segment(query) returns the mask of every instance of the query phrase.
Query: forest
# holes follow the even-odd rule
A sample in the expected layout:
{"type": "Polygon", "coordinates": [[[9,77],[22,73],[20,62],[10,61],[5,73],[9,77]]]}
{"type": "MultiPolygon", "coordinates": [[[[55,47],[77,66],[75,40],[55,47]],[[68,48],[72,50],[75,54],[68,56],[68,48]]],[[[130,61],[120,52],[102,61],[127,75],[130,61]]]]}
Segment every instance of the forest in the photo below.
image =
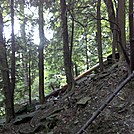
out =
{"type": "Polygon", "coordinates": [[[1,0],[0,3],[0,133],[5,134],[11,134],[15,133],[20,134],[80,134],[84,133],[95,134],[110,134],[108,133],[130,134],[134,133],[133,117],[134,107],[133,99],[134,69],[134,0],[1,0]]]}

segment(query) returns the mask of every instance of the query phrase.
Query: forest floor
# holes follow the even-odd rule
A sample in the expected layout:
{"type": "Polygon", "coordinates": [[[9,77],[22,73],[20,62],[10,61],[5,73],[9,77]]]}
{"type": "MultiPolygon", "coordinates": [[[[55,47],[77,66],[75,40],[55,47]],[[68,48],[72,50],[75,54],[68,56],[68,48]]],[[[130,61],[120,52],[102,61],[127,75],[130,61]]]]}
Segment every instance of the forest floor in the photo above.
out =
{"type": "MultiPolygon", "coordinates": [[[[114,91],[119,84],[127,77],[129,73],[128,71],[128,67],[125,62],[119,62],[109,67],[102,72],[95,75],[89,75],[82,79],[78,81],[72,94],[67,96],[67,92],[61,94],[57,97],[53,97],[48,99],[46,103],[42,105],[36,104],[31,105],[24,110],[18,112],[20,115],[17,116],[15,120],[8,124],[0,127],[0,134],[77,134],[77,133],[94,113],[105,101],[114,91]]],[[[134,84],[134,79],[132,79],[118,94],[112,101],[101,113],[85,131],[83,134],[134,134],[134,88],[133,90],[134,84]]]]}

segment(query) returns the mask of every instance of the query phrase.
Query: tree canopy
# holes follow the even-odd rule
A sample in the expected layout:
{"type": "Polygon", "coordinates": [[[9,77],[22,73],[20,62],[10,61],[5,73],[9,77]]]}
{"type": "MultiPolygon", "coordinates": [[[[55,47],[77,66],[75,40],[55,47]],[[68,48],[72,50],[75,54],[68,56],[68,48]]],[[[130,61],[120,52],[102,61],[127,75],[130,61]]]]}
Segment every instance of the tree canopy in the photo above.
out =
{"type": "MultiPolygon", "coordinates": [[[[1,104],[0,112],[1,116],[5,114],[4,106],[5,105],[5,97],[9,97],[5,95],[3,86],[4,82],[3,73],[4,68],[8,69],[7,79],[12,92],[10,96],[13,104],[26,103],[30,103],[34,100],[40,100],[41,103],[45,102],[45,96],[54,90],[58,89],[67,84],[72,86],[75,79],[78,75],[92,67],[98,63],[100,64],[99,72],[103,70],[103,63],[107,58],[107,56],[112,54],[112,63],[116,57],[116,53],[120,53],[120,60],[122,61],[125,59],[129,64],[129,53],[130,39],[131,41],[131,47],[133,50],[133,40],[134,30],[132,29],[134,20],[131,17],[133,9],[131,1],[125,0],[127,1],[120,0],[116,1],[108,0],[67,0],[40,0],[36,1],[32,0],[22,0],[24,1],[16,0],[0,0],[0,25],[1,31],[0,40],[0,44],[2,48],[0,54],[6,59],[4,64],[1,60],[0,66],[1,70],[0,79],[0,106],[1,104]]],[[[134,68],[134,62],[132,62],[133,56],[131,51],[131,68],[134,68]]]]}

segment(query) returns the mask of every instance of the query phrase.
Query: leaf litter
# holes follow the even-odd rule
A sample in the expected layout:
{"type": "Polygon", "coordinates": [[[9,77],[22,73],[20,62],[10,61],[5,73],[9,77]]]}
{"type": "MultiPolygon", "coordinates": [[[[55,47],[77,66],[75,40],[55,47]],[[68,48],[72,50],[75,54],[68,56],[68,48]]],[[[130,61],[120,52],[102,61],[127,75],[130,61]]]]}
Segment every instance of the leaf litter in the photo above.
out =
{"type": "MultiPolygon", "coordinates": [[[[105,101],[113,92],[118,85],[127,77],[129,70],[125,62],[119,62],[109,67],[102,72],[95,75],[91,78],[88,76],[76,84],[73,94],[65,98],[65,93],[60,94],[56,97],[48,98],[47,102],[46,102],[37,109],[36,108],[31,111],[26,111],[17,116],[15,120],[5,125],[1,125],[0,130],[0,134],[76,134],[87,121],[94,113],[105,101]],[[19,115],[19,120],[18,118],[19,115]]],[[[85,131],[84,134],[133,134],[134,132],[134,91],[133,89],[134,85],[134,80],[131,80],[118,94],[106,108],[101,113],[85,131]]],[[[37,107],[37,103],[35,103],[35,107],[37,107]]]]}

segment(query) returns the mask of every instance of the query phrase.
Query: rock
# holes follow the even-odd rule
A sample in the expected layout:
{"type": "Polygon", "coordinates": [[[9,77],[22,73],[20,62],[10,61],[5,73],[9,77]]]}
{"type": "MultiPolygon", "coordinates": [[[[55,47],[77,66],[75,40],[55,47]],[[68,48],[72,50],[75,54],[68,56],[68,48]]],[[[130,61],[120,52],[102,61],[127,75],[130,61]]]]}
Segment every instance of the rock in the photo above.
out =
{"type": "Polygon", "coordinates": [[[76,125],[80,122],[77,120],[75,122],[74,120],[74,125],[76,125]]]}
{"type": "Polygon", "coordinates": [[[15,109],[15,114],[18,115],[25,113],[27,109],[27,105],[23,105],[18,108],[17,109],[16,111],[15,109]]]}
{"type": "Polygon", "coordinates": [[[35,111],[36,110],[42,109],[42,105],[36,105],[35,107],[35,111]]]}
{"type": "Polygon", "coordinates": [[[76,81],[76,85],[77,83],[78,85],[88,79],[86,78],[88,77],[83,77],[85,78],[82,78],[76,81]]]}
{"type": "Polygon", "coordinates": [[[91,97],[85,97],[81,99],[77,102],[77,105],[86,105],[86,104],[90,99],[91,101],[91,97]]]}
{"type": "Polygon", "coordinates": [[[25,114],[23,113],[32,112],[35,110],[35,105],[37,104],[27,104],[25,105],[19,106],[21,107],[17,109],[15,113],[17,114],[15,115],[25,114]]]}
{"type": "Polygon", "coordinates": [[[13,124],[17,125],[23,123],[25,123],[31,120],[36,112],[34,112],[32,113],[23,115],[17,116],[13,123],[13,124]]]}
{"type": "Polygon", "coordinates": [[[7,121],[3,118],[1,118],[0,121],[0,127],[2,127],[6,122],[7,121]]]}

